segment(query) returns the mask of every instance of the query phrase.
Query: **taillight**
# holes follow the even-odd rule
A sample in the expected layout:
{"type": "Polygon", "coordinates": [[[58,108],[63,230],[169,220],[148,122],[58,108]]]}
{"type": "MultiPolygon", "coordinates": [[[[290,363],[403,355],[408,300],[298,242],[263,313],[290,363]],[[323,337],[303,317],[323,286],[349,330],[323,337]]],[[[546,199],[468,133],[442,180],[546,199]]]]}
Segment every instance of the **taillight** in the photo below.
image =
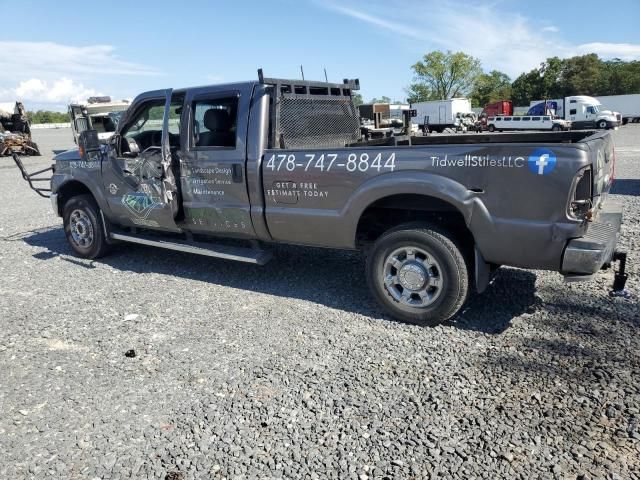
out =
{"type": "Polygon", "coordinates": [[[592,205],[593,174],[591,166],[581,170],[576,177],[573,184],[573,192],[569,206],[569,215],[574,218],[579,219],[590,219],[590,213],[592,205]]]}
{"type": "Polygon", "coordinates": [[[612,158],[611,177],[611,185],[612,185],[615,179],[615,167],[616,159],[615,148],[616,147],[612,146],[612,158]]]}

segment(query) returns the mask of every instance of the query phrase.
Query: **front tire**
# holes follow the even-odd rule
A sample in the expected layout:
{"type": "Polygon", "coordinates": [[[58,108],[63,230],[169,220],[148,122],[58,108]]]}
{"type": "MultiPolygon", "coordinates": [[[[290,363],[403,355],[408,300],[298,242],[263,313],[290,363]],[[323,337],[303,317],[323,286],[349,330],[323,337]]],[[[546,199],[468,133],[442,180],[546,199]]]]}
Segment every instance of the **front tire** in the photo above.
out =
{"type": "Polygon", "coordinates": [[[488,130],[488,131],[492,133],[495,132],[496,129],[494,125],[489,125],[488,130]]]}
{"type": "Polygon", "coordinates": [[[601,129],[607,129],[607,122],[603,120],[598,122],[598,128],[601,129]]]}
{"type": "Polygon", "coordinates": [[[76,254],[83,258],[94,259],[105,255],[110,250],[105,238],[104,226],[100,220],[100,210],[92,196],[88,195],[80,195],[71,198],[65,204],[63,210],[63,223],[65,234],[69,243],[76,254]]]}
{"type": "Polygon", "coordinates": [[[387,232],[376,241],[367,259],[366,274],[368,285],[373,296],[383,309],[396,319],[406,322],[426,326],[434,326],[453,317],[460,309],[467,299],[469,288],[469,273],[462,250],[450,234],[427,224],[406,224],[387,232]]]}

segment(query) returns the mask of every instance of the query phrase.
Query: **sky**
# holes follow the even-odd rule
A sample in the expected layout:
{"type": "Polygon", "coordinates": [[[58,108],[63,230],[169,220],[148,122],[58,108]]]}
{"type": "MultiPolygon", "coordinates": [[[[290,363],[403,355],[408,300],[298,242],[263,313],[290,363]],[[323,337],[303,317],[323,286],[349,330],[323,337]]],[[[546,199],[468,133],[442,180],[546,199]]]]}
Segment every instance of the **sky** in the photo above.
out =
{"type": "Polygon", "coordinates": [[[29,110],[44,109],[64,111],[69,101],[81,101],[92,95],[110,95],[113,99],[132,98],[142,91],[257,79],[257,69],[263,67],[266,77],[299,78],[301,64],[307,79],[323,80],[325,68],[330,81],[340,82],[344,78],[359,78],[364,100],[385,95],[395,100],[403,99],[413,76],[410,67],[431,50],[463,51],[480,59],[485,70],[498,69],[513,78],[538,66],[545,58],[556,55],[562,57],[594,52],[602,57],[640,60],[640,0],[618,0],[611,2],[584,0],[405,1],[401,0],[256,0],[171,2],[139,0],[100,2],[16,0],[0,0],[0,10],[3,20],[0,30],[0,106],[21,99],[29,110]]]}

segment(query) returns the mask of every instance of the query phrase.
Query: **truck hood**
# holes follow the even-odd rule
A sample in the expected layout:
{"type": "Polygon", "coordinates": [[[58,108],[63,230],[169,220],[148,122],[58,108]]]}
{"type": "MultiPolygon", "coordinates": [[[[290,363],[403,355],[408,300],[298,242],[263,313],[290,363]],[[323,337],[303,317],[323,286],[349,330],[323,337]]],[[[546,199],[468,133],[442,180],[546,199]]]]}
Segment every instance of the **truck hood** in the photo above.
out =
{"type": "Polygon", "coordinates": [[[618,117],[620,114],[619,112],[608,110],[602,110],[598,112],[598,116],[618,117]]]}

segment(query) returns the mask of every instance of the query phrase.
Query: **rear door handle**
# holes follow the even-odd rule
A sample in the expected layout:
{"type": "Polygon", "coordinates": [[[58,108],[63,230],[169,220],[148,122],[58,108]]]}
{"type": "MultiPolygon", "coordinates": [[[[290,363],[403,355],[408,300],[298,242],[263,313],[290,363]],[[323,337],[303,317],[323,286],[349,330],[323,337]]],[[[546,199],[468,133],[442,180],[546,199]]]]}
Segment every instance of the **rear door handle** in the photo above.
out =
{"type": "Polygon", "coordinates": [[[233,164],[232,167],[232,179],[234,183],[242,183],[243,181],[243,165],[241,164],[233,164]]]}

